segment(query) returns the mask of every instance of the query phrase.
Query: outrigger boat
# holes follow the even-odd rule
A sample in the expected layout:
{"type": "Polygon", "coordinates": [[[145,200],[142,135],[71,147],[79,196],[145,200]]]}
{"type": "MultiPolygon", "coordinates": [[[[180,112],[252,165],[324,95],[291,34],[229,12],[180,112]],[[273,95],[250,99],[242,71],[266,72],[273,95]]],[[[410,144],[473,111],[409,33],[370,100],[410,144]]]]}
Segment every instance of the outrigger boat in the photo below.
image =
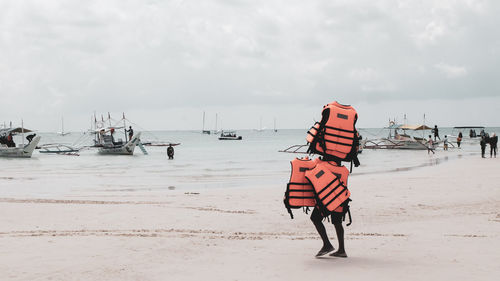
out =
{"type": "Polygon", "coordinates": [[[27,144],[25,144],[24,137],[24,133],[34,132],[30,130],[23,127],[18,127],[16,128],[6,128],[0,129],[0,157],[19,158],[31,158],[32,154],[39,142],[41,138],[40,136],[36,136],[27,144]],[[22,141],[23,142],[16,147],[14,141],[7,141],[7,137],[10,135],[13,136],[21,134],[22,141]]]}
{"type": "Polygon", "coordinates": [[[222,131],[220,137],[217,139],[222,140],[242,140],[242,136],[237,136],[235,131],[222,131]]]}
{"type": "Polygon", "coordinates": [[[396,124],[392,121],[389,126],[390,127],[383,128],[389,130],[389,134],[387,138],[376,139],[372,140],[364,140],[361,142],[362,148],[369,149],[396,149],[419,150],[433,150],[437,146],[438,142],[433,142],[432,147],[429,147],[429,142],[424,137],[424,132],[427,130],[431,130],[433,129],[425,125],[406,125],[396,124]],[[418,137],[413,134],[408,134],[408,132],[416,132],[421,130],[422,134],[422,137],[418,137]],[[401,133],[398,131],[400,130],[404,131],[401,133]]]}
{"type": "Polygon", "coordinates": [[[73,155],[78,156],[78,152],[80,151],[80,148],[76,148],[71,146],[67,144],[52,143],[50,144],[44,144],[40,146],[39,151],[40,153],[49,154],[54,154],[73,155]]]}
{"type": "Polygon", "coordinates": [[[122,120],[118,120],[117,124],[123,121],[123,126],[113,126],[111,122],[111,118],[108,112],[108,118],[106,121],[102,118],[102,122],[98,122],[94,115],[94,128],[93,132],[95,136],[94,143],[94,147],[98,147],[98,153],[104,155],[133,155],[136,146],[139,146],[141,150],[144,154],[148,154],[140,140],[141,133],[139,132],[133,135],[132,139],[124,141],[120,139],[116,140],[114,138],[114,133],[119,129],[124,129],[124,134],[125,140],[129,139],[128,138],[126,128],[125,119],[126,121],[124,114],[122,120]],[[104,128],[105,122],[109,122],[109,126],[104,128]]]}

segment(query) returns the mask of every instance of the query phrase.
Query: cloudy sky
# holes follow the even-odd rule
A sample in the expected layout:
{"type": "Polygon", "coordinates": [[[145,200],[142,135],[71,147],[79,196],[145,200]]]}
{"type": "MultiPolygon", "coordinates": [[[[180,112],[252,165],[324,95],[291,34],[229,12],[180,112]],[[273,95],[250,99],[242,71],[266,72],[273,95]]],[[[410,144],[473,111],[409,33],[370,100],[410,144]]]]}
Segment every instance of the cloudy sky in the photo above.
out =
{"type": "Polygon", "coordinates": [[[41,130],[59,130],[61,115],[68,130],[88,129],[92,112],[111,114],[117,118],[125,111],[128,118],[148,129],[197,129],[201,127],[203,110],[207,116],[207,126],[213,126],[217,112],[224,128],[258,128],[261,117],[264,127],[271,127],[275,117],[280,128],[307,128],[319,116],[323,105],[334,100],[355,106],[360,116],[359,127],[382,127],[390,117],[402,120],[404,113],[412,123],[422,122],[424,113],[429,123],[445,126],[477,124],[500,127],[500,1],[447,0],[433,1],[388,1],[218,0],[191,1],[187,0],[115,0],[79,1],[61,0],[17,1],[0,0],[0,121],[20,122],[22,117],[28,126],[41,130]]]}

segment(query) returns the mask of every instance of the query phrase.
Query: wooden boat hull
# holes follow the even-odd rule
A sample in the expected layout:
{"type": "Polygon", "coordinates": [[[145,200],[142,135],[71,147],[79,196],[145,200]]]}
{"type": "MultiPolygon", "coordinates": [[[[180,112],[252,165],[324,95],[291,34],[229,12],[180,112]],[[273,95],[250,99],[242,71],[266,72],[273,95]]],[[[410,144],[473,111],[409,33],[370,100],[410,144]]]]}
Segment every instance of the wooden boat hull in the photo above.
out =
{"type": "Polygon", "coordinates": [[[24,147],[0,147],[0,157],[13,158],[30,158],[41,138],[40,136],[35,136],[31,142],[32,143],[30,143],[24,147]]]}
{"type": "Polygon", "coordinates": [[[242,136],[237,136],[239,137],[220,137],[217,139],[222,140],[242,140],[242,136]]]}
{"type": "Polygon", "coordinates": [[[99,154],[104,155],[133,155],[136,146],[139,144],[140,140],[140,133],[136,133],[138,134],[134,136],[132,140],[123,145],[111,146],[105,146],[99,147],[98,152],[99,154]]]}

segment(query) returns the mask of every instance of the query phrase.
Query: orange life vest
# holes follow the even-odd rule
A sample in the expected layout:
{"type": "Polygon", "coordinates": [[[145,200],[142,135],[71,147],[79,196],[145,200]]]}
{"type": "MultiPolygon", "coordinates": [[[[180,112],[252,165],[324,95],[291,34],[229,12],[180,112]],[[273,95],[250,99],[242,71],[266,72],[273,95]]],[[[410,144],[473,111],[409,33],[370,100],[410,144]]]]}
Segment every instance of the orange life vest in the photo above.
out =
{"type": "Polygon", "coordinates": [[[319,154],[324,156],[326,160],[349,161],[353,160],[356,156],[358,144],[358,135],[355,126],[358,116],[356,111],[352,106],[339,104],[337,101],[324,106],[323,111],[323,117],[320,123],[316,122],[309,131],[306,140],[310,143],[309,152],[319,154]]]}
{"type": "Polygon", "coordinates": [[[324,216],[330,215],[333,212],[342,212],[346,211],[343,207],[349,200],[350,192],[347,188],[347,182],[349,171],[345,166],[338,166],[326,161],[318,161],[318,163],[314,169],[306,171],[305,176],[312,185],[315,192],[317,205],[324,216]]]}
{"type": "Polygon", "coordinates": [[[303,159],[297,158],[291,161],[291,174],[289,182],[285,193],[284,202],[285,206],[293,219],[293,215],[290,208],[313,207],[316,205],[314,190],[311,184],[305,177],[305,173],[315,167],[319,159],[312,160],[307,157],[303,159]]]}

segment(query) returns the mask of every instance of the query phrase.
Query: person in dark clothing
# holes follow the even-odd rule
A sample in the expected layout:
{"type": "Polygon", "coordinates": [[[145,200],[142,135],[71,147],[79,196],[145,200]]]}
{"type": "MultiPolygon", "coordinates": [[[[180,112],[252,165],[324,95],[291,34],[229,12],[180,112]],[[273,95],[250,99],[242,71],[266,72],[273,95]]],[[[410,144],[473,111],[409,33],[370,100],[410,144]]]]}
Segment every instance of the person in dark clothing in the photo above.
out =
{"type": "Polygon", "coordinates": [[[460,145],[463,137],[462,132],[459,132],[457,139],[457,144],[459,149],[460,147],[460,145]]]}
{"type": "MultiPolygon", "coordinates": [[[[329,240],[325,227],[322,222],[324,218],[319,209],[315,207],[312,213],[310,218],[319,234],[323,242],[323,246],[316,255],[316,257],[319,257],[329,253],[335,250],[335,249],[329,240]]],[[[347,257],[344,246],[344,229],[342,225],[342,221],[343,213],[336,213],[334,212],[331,217],[333,225],[334,224],[339,244],[339,249],[335,252],[329,255],[331,256],[340,257],[347,257]]]]}
{"type": "Polygon", "coordinates": [[[13,138],[12,133],[9,133],[8,137],[7,135],[7,146],[10,147],[14,147],[16,146],[14,140],[13,142],[13,138]]]}
{"type": "Polygon", "coordinates": [[[37,134],[35,134],[31,134],[27,136],[26,139],[27,139],[30,144],[32,140],[36,135],[37,134]]]}
{"type": "Polygon", "coordinates": [[[496,159],[497,150],[498,136],[494,133],[493,132],[489,139],[490,149],[490,158],[494,156],[496,159]]]}
{"type": "Polygon", "coordinates": [[[482,158],[485,158],[486,141],[486,140],[485,136],[482,136],[481,139],[480,143],[481,149],[481,154],[482,158]]]}
{"type": "Polygon", "coordinates": [[[134,132],[131,126],[130,125],[128,130],[125,131],[128,132],[129,140],[130,141],[132,139],[134,132]]]}
{"type": "Polygon", "coordinates": [[[173,159],[174,157],[174,147],[173,149],[172,144],[169,144],[168,148],[167,149],[167,155],[169,159],[173,159]]]}
{"type": "Polygon", "coordinates": [[[436,124],[433,130],[432,128],[432,132],[434,133],[434,140],[435,142],[438,137],[440,140],[441,140],[439,136],[439,131],[437,126],[436,124]]]}

